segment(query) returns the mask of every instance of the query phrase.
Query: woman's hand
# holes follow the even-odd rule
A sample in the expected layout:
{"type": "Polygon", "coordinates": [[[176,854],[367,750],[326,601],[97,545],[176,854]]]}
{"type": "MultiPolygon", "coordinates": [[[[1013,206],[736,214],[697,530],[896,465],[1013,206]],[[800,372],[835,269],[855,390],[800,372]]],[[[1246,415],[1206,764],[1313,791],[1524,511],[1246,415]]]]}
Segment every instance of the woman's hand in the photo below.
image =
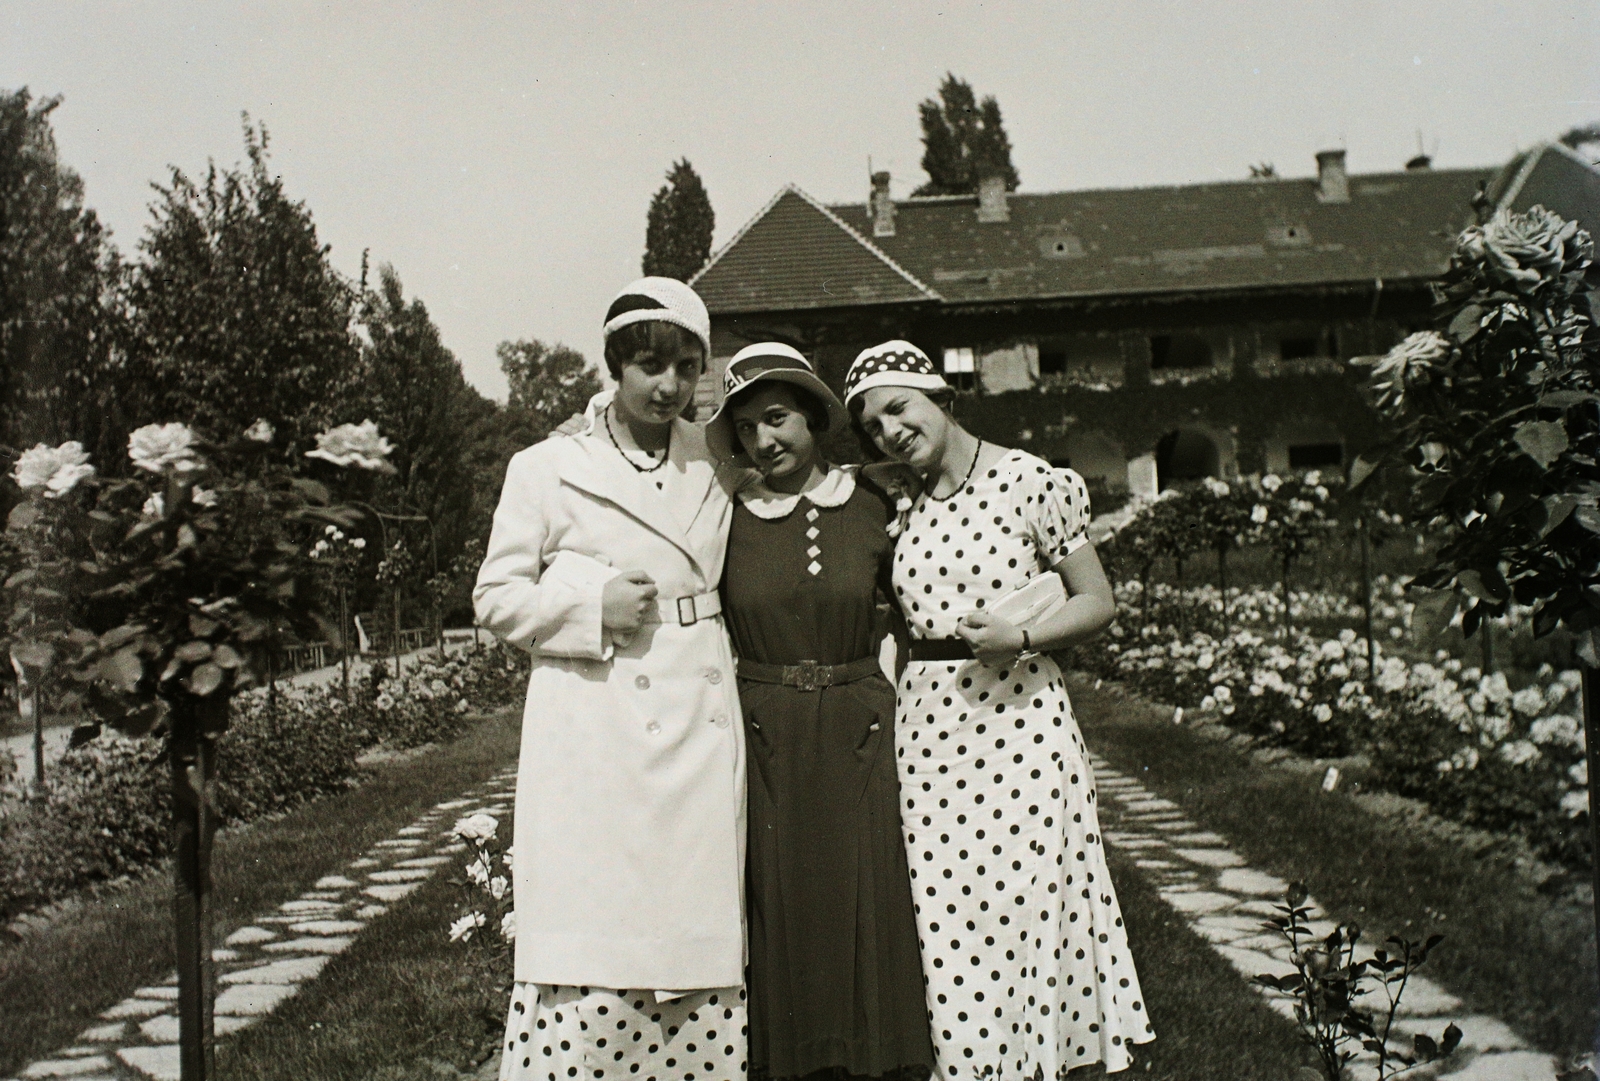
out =
{"type": "Polygon", "coordinates": [[[637,632],[648,614],[654,609],[658,590],[652,578],[643,570],[622,573],[613,577],[604,584],[602,595],[602,625],[613,634],[614,639],[627,639],[637,632]]]}
{"type": "Polygon", "coordinates": [[[986,665],[1000,665],[1010,660],[1024,648],[1024,638],[1022,630],[1008,622],[983,611],[979,610],[963,616],[956,626],[956,633],[971,646],[976,657],[986,665]]]}

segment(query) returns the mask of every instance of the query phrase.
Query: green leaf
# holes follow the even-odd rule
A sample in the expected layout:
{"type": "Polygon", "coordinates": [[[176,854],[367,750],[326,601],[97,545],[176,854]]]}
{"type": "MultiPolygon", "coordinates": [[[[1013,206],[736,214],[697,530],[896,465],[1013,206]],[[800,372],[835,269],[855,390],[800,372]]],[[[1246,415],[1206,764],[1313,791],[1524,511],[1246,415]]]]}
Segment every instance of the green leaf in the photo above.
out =
{"type": "Polygon", "coordinates": [[[103,661],[100,666],[100,675],[124,693],[133,693],[143,675],[143,663],[134,647],[128,646],[119,650],[103,661]]]}
{"type": "Polygon", "coordinates": [[[32,641],[20,641],[13,645],[10,652],[13,659],[28,667],[39,669],[47,668],[53,661],[56,655],[55,649],[46,642],[32,641]]]}
{"type": "Polygon", "coordinates": [[[1552,496],[1545,497],[1542,501],[1545,509],[1546,519],[1538,534],[1541,541],[1561,524],[1577,507],[1576,498],[1569,496],[1552,496]]]}
{"type": "Polygon", "coordinates": [[[22,585],[37,578],[37,571],[31,568],[27,568],[16,573],[6,580],[5,584],[5,588],[10,589],[22,585]]]}
{"type": "Polygon", "coordinates": [[[1419,595],[1415,603],[1413,622],[1419,641],[1430,642],[1438,637],[1450,624],[1459,608],[1459,596],[1452,590],[1421,591],[1416,590],[1419,595]]]}
{"type": "Polygon", "coordinates": [[[8,528],[14,530],[22,530],[30,527],[38,521],[41,513],[36,505],[30,501],[25,501],[13,507],[8,517],[8,528]]]}
{"type": "Polygon", "coordinates": [[[1478,332],[1485,309],[1472,303],[1463,307],[1450,322],[1448,332],[1457,342],[1464,343],[1470,340],[1478,332]]]}
{"type": "Polygon", "coordinates": [[[1513,437],[1515,444],[1547,470],[1570,445],[1563,424],[1546,421],[1529,421],[1517,426],[1513,437]]]}
{"type": "Polygon", "coordinates": [[[1495,604],[1501,603],[1509,598],[1509,588],[1497,570],[1482,572],[1475,569],[1467,569],[1458,574],[1458,582],[1469,594],[1481,600],[1495,604]]]}
{"type": "Polygon", "coordinates": [[[1577,522],[1587,530],[1593,533],[1600,533],[1600,508],[1589,506],[1578,506],[1573,512],[1573,516],[1577,522]]]}
{"type": "Polygon", "coordinates": [[[243,662],[239,654],[230,646],[225,643],[216,646],[212,656],[213,662],[222,668],[231,670],[239,668],[243,662]]]}
{"type": "Polygon", "coordinates": [[[310,502],[321,505],[325,505],[330,502],[331,497],[328,488],[319,482],[309,479],[296,477],[291,482],[292,487],[305,499],[310,502]]]}
{"type": "Polygon", "coordinates": [[[145,736],[151,731],[162,716],[162,708],[157,702],[145,702],[111,719],[109,723],[120,732],[131,737],[145,736]]]}
{"type": "Polygon", "coordinates": [[[1572,390],[1559,390],[1543,395],[1539,401],[1538,405],[1564,408],[1590,401],[1600,401],[1600,397],[1592,393],[1572,390]]]}
{"type": "Polygon", "coordinates": [[[198,697],[207,697],[220,687],[224,679],[224,670],[216,664],[207,662],[194,669],[185,682],[187,691],[198,697]]]}
{"type": "Polygon", "coordinates": [[[102,727],[98,722],[74,727],[70,736],[68,745],[69,749],[75,749],[91,741],[99,735],[102,727]]]}
{"type": "Polygon", "coordinates": [[[218,621],[209,618],[198,613],[189,613],[189,626],[191,634],[197,638],[206,638],[213,634],[221,625],[218,621]]]}
{"type": "Polygon", "coordinates": [[[1460,1043],[1463,1035],[1462,1031],[1454,1023],[1450,1023],[1444,1031],[1440,1049],[1440,1054],[1446,1056],[1452,1053],[1460,1043]]]}
{"type": "Polygon", "coordinates": [[[109,651],[120,649],[124,645],[131,641],[146,629],[143,624],[124,624],[105,633],[99,639],[99,644],[102,649],[109,651]]]}
{"type": "Polygon", "coordinates": [[[1349,470],[1348,489],[1354,491],[1375,474],[1379,468],[1379,463],[1369,461],[1359,455],[1351,465],[1349,470]]]}
{"type": "Polygon", "coordinates": [[[1416,1033],[1413,1038],[1413,1052],[1420,1061],[1431,1061],[1438,1056],[1438,1046],[1432,1038],[1422,1033],[1416,1033]]]}

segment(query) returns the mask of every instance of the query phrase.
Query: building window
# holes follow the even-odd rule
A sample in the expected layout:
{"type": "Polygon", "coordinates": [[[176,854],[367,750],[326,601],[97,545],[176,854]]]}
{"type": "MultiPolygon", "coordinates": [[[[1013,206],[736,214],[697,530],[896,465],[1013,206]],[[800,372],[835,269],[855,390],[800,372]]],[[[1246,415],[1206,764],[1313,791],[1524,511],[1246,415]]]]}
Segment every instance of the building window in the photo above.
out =
{"type": "Polygon", "coordinates": [[[1319,331],[1284,336],[1279,339],[1279,357],[1283,361],[1324,357],[1335,357],[1339,355],[1336,335],[1332,328],[1324,328],[1319,331]]]}
{"type": "Polygon", "coordinates": [[[957,389],[972,389],[976,384],[976,368],[974,350],[969,347],[954,347],[943,350],[943,367],[946,380],[957,389]]]}
{"type": "Polygon", "coordinates": [[[1183,332],[1167,335],[1154,335],[1150,337],[1151,359],[1151,370],[1208,368],[1213,364],[1210,345],[1197,334],[1183,332]]]}
{"type": "Polygon", "coordinates": [[[1061,375],[1067,372],[1067,351],[1062,348],[1041,348],[1039,352],[1039,371],[1041,375],[1061,375]]]}
{"type": "Polygon", "coordinates": [[[1344,460],[1343,445],[1338,442],[1292,445],[1288,446],[1288,460],[1290,469],[1307,469],[1337,467],[1342,465],[1344,460]]]}

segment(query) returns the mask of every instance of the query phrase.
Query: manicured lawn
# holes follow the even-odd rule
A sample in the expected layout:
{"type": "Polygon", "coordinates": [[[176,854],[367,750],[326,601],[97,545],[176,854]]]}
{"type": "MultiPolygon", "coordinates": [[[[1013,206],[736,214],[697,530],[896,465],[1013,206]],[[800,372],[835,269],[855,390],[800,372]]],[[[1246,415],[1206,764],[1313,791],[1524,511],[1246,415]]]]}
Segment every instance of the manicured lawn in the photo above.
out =
{"type": "Polygon", "coordinates": [[[1565,1056],[1591,1049],[1600,1017],[1600,983],[1596,976],[1593,914],[1588,908],[1539,894],[1508,868],[1464,852],[1452,844],[1363,809],[1344,792],[1321,793],[1319,776],[1263,767],[1233,749],[1172,724],[1170,707],[1157,707],[1075,680],[1072,689],[1075,708],[1089,746],[1146,786],[1177,803],[1202,827],[1223,834],[1246,860],[1289,881],[1303,880],[1336,919],[1359,922],[1370,941],[1395,932],[1416,939],[1438,931],[1447,937],[1428,963],[1429,974],[1476,1009],[1502,1018],[1535,1046],[1565,1056]]]}
{"type": "MultiPolygon", "coordinates": [[[[232,929],[294,897],[418,815],[424,808],[458,794],[516,758],[518,739],[517,710],[507,710],[485,721],[455,742],[411,759],[378,767],[360,788],[301,807],[276,821],[261,822],[219,835],[214,865],[218,944],[232,929]]],[[[169,881],[164,871],[80,908],[37,935],[0,948],[0,1076],[8,1076],[27,1063],[67,1045],[105,1009],[138,987],[163,978],[173,969],[169,881]]]]}

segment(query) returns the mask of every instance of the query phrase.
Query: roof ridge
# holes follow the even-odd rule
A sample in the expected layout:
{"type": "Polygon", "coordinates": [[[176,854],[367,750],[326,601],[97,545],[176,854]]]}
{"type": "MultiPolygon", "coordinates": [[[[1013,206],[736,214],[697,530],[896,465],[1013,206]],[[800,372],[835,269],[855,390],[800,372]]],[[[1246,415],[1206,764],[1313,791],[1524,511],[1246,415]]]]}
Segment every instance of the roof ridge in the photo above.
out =
{"type": "Polygon", "coordinates": [[[786,186],[786,191],[791,191],[823,215],[831,222],[910,283],[931,300],[944,300],[942,296],[911,273],[842,219],[829,208],[792,183],[786,186]]]}
{"type": "Polygon", "coordinates": [[[777,202],[795,185],[787,184],[782,188],[759,210],[720,248],[713,254],[701,268],[694,273],[686,283],[691,288],[722,259],[724,255],[737,245],[752,228],[773,209],[777,202]]]}

